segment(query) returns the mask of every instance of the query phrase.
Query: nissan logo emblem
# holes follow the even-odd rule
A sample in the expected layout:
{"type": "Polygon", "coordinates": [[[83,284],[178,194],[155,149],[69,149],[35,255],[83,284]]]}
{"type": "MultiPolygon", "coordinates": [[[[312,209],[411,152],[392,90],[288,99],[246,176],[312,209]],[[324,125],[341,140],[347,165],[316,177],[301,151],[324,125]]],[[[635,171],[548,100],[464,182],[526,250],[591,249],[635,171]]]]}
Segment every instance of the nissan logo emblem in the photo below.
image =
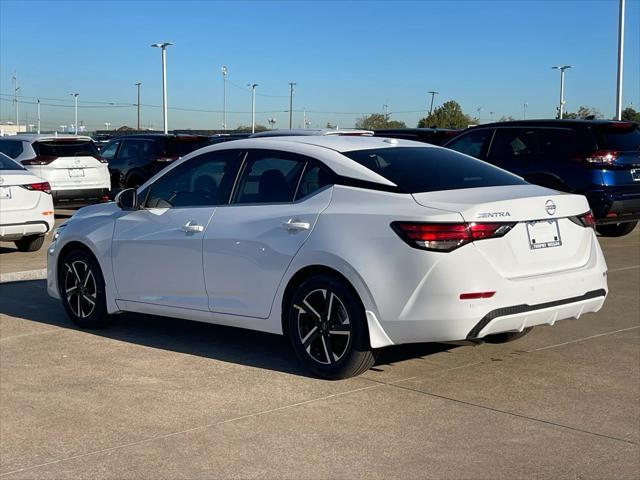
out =
{"type": "Polygon", "coordinates": [[[554,215],[556,211],[556,207],[555,203],[551,200],[547,200],[545,204],[545,209],[548,215],[554,215]]]}

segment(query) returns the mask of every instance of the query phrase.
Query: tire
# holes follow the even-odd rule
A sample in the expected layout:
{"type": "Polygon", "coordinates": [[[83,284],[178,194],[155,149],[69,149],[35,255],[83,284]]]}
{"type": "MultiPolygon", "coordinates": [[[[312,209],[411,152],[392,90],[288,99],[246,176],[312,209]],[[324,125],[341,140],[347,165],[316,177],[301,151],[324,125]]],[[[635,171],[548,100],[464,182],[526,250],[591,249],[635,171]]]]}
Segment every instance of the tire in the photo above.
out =
{"type": "Polygon", "coordinates": [[[519,339],[523,337],[532,331],[534,327],[529,327],[520,332],[505,332],[486,336],[482,340],[487,343],[495,344],[499,344],[511,342],[519,339]]]}
{"type": "Polygon", "coordinates": [[[633,222],[629,222],[612,224],[597,225],[596,228],[597,232],[606,237],[620,237],[628,234],[633,231],[638,223],[637,220],[633,222]]]}
{"type": "Polygon", "coordinates": [[[320,274],[309,278],[296,289],[290,300],[290,304],[285,306],[288,312],[287,323],[290,340],[297,357],[304,366],[316,376],[331,380],[344,379],[359,375],[372,367],[375,362],[376,352],[370,347],[368,331],[364,309],[359,298],[352,288],[343,281],[330,275],[320,274]]]}
{"type": "Polygon", "coordinates": [[[33,235],[24,237],[14,242],[18,250],[22,252],[31,252],[38,251],[42,246],[44,242],[44,235],[33,235]]]}
{"type": "Polygon", "coordinates": [[[99,265],[93,256],[83,250],[74,250],[64,257],[58,270],[58,285],[64,307],[70,319],[82,328],[93,329],[103,328],[111,324],[112,318],[107,312],[104,279],[99,265]]]}

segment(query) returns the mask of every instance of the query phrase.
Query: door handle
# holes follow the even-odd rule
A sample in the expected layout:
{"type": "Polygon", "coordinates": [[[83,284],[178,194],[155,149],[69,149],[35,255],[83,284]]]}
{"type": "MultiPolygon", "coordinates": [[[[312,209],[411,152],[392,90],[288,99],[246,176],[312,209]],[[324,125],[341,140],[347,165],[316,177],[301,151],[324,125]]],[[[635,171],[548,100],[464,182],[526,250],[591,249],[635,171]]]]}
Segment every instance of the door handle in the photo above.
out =
{"type": "Polygon", "coordinates": [[[182,228],[183,231],[187,233],[192,233],[203,232],[204,230],[204,226],[197,224],[195,221],[191,220],[185,224],[182,228]]]}
{"type": "Polygon", "coordinates": [[[288,220],[289,221],[283,223],[282,226],[287,229],[291,231],[300,230],[309,230],[310,226],[311,225],[307,222],[303,222],[292,218],[288,220]]]}

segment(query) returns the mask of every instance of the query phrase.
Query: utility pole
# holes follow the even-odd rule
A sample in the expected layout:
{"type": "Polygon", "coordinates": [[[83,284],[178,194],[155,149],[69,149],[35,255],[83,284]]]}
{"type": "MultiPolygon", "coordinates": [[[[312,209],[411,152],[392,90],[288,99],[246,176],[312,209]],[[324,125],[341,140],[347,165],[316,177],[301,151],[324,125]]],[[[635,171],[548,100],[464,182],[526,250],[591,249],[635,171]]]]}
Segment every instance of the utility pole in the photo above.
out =
{"type": "Polygon", "coordinates": [[[624,34],[625,12],[625,0],[620,0],[619,7],[619,20],[618,43],[618,56],[617,79],[616,106],[616,119],[621,121],[622,111],[623,78],[623,66],[624,44],[624,34]]]}
{"type": "Polygon", "coordinates": [[[307,127],[306,107],[303,107],[303,128],[306,129],[307,127]]]}
{"type": "Polygon", "coordinates": [[[74,97],[75,111],[75,121],[74,126],[76,136],[78,133],[78,98],[79,94],[77,93],[71,93],[70,95],[74,97]]]}
{"type": "Polygon", "coordinates": [[[255,133],[255,90],[258,85],[257,83],[247,84],[251,87],[252,97],[252,108],[251,112],[252,120],[252,133],[255,133]]]}
{"type": "Polygon", "coordinates": [[[140,92],[141,82],[138,82],[135,84],[137,88],[137,130],[140,131],[140,92]]]}
{"type": "Polygon", "coordinates": [[[225,132],[227,128],[226,111],[226,99],[227,101],[226,94],[226,86],[228,69],[227,66],[222,66],[221,71],[222,71],[223,79],[223,121],[222,126],[224,131],[225,129],[225,132]]]}
{"type": "Polygon", "coordinates": [[[385,120],[389,121],[388,120],[389,116],[388,111],[389,105],[385,103],[383,106],[383,108],[385,112],[385,120]]]}
{"type": "Polygon", "coordinates": [[[565,101],[564,100],[564,71],[573,67],[569,65],[564,65],[562,66],[553,66],[552,69],[556,69],[560,70],[560,101],[558,109],[559,119],[563,119],[563,113],[565,101]]]}
{"type": "Polygon", "coordinates": [[[40,104],[40,100],[38,97],[37,102],[37,133],[40,134],[41,132],[41,123],[40,104]]]}
{"type": "Polygon", "coordinates": [[[430,91],[427,93],[431,94],[431,98],[430,107],[429,111],[428,116],[431,116],[433,109],[434,99],[435,95],[439,94],[439,92],[435,91],[430,91]]]}
{"type": "Polygon", "coordinates": [[[12,78],[14,85],[14,96],[15,112],[16,124],[17,132],[19,133],[20,128],[19,119],[19,106],[18,93],[20,89],[18,85],[17,71],[14,71],[14,74],[12,78]]]}
{"type": "Polygon", "coordinates": [[[292,106],[293,98],[294,86],[297,84],[294,82],[289,82],[290,90],[289,114],[289,129],[293,128],[292,127],[292,106]]]}
{"type": "Polygon", "coordinates": [[[162,52],[162,80],[163,102],[163,115],[164,133],[167,134],[168,132],[168,119],[167,96],[166,67],[166,48],[174,44],[170,42],[160,43],[152,44],[151,47],[161,48],[162,52]]]}
{"type": "Polygon", "coordinates": [[[478,115],[478,124],[481,124],[481,112],[483,108],[484,107],[479,106],[477,109],[478,115]]]}

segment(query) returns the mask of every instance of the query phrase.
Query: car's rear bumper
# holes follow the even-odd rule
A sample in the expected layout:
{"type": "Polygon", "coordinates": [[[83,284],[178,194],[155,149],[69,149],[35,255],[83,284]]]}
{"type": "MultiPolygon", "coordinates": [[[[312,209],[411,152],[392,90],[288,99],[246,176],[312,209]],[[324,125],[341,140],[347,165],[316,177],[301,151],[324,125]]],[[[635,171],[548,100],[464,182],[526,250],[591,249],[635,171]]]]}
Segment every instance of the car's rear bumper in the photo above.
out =
{"type": "Polygon", "coordinates": [[[603,189],[593,190],[585,194],[596,218],[598,224],[616,223],[640,220],[640,183],[636,185],[620,187],[604,187],[603,189]]]}
{"type": "Polygon", "coordinates": [[[35,220],[20,223],[0,224],[0,240],[5,241],[11,241],[18,240],[26,236],[46,234],[51,228],[50,222],[43,220],[35,220]]]}
{"type": "Polygon", "coordinates": [[[86,202],[89,201],[102,201],[109,192],[109,188],[87,188],[85,189],[68,189],[52,190],[52,196],[54,201],[60,203],[86,202]]]}

